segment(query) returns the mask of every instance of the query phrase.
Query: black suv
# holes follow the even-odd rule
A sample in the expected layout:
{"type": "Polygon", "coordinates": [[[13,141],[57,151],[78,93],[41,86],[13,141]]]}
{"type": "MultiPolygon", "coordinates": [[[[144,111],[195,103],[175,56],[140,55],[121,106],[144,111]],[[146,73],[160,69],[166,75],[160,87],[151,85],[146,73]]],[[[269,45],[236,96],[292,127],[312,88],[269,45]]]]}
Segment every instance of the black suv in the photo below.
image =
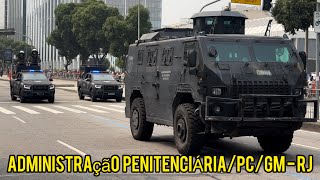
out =
{"type": "Polygon", "coordinates": [[[16,79],[10,80],[11,99],[16,100],[18,96],[20,98],[20,102],[23,103],[28,99],[32,100],[36,99],[39,100],[48,99],[49,103],[54,103],[55,97],[55,86],[51,83],[52,79],[48,79],[43,72],[44,71],[38,70],[31,70],[27,71],[23,71],[17,74],[16,79]]]}
{"type": "Polygon", "coordinates": [[[121,102],[122,98],[123,90],[120,83],[115,80],[111,74],[105,72],[97,71],[92,71],[89,73],[85,74],[82,78],[78,80],[77,84],[78,88],[78,94],[80,99],[82,100],[86,96],[90,96],[92,102],[95,102],[98,98],[103,100],[110,99],[116,99],[117,102],[121,102]]]}

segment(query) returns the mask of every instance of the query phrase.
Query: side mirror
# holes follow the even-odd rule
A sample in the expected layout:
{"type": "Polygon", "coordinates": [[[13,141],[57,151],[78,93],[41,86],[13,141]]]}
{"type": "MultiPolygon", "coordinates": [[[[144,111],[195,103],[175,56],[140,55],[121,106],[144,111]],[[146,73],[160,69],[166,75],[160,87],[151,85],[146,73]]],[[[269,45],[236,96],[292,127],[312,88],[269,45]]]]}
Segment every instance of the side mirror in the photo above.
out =
{"type": "Polygon", "coordinates": [[[299,52],[299,55],[304,65],[304,69],[306,69],[307,63],[307,57],[305,52],[304,51],[300,51],[302,52],[299,52]]]}
{"type": "Polygon", "coordinates": [[[120,80],[118,79],[115,81],[120,82],[120,80]]]}
{"type": "Polygon", "coordinates": [[[21,78],[17,78],[16,80],[15,78],[15,81],[20,82],[21,80],[21,78]]]}
{"type": "Polygon", "coordinates": [[[51,79],[50,77],[49,81],[53,81],[52,77],[51,79]]]}
{"type": "Polygon", "coordinates": [[[190,50],[192,51],[189,51],[188,55],[187,59],[188,57],[187,61],[187,65],[190,67],[196,67],[197,56],[197,52],[194,50],[190,50]]]}
{"type": "Polygon", "coordinates": [[[85,79],[85,81],[89,81],[88,82],[92,80],[90,78],[86,78],[88,79],[85,79]]]}

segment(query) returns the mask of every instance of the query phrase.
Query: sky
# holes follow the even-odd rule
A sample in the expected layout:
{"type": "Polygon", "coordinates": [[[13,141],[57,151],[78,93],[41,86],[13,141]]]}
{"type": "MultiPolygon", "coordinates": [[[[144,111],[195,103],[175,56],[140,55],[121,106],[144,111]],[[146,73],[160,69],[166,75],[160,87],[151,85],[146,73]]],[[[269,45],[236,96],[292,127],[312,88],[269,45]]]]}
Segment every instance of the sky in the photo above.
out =
{"type": "MultiPolygon", "coordinates": [[[[182,18],[187,18],[189,19],[193,14],[198,13],[203,6],[213,1],[214,0],[161,0],[163,1],[162,12],[162,26],[170,25],[178,23],[180,23],[182,18]]],[[[217,11],[221,10],[229,4],[230,0],[221,0],[221,1],[211,5],[205,8],[204,11],[217,11]]],[[[237,4],[231,4],[233,5],[231,6],[235,5],[237,4]]]]}

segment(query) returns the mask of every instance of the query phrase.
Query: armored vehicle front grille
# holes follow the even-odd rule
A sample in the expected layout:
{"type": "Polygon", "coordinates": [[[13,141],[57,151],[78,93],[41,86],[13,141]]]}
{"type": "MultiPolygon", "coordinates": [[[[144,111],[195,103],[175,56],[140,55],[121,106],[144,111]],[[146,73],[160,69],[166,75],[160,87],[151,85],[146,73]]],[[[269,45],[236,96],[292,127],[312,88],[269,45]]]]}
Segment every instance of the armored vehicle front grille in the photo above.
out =
{"type": "Polygon", "coordinates": [[[240,94],[270,94],[285,95],[289,95],[290,93],[290,88],[287,82],[281,81],[236,81],[233,83],[232,90],[232,95],[234,98],[238,98],[240,94]]]}
{"type": "Polygon", "coordinates": [[[48,90],[49,86],[47,85],[35,85],[31,87],[33,88],[31,89],[36,90],[48,90]]]}
{"type": "Polygon", "coordinates": [[[103,89],[106,91],[111,90],[116,90],[119,88],[116,86],[105,85],[104,87],[103,85],[103,89]]]}

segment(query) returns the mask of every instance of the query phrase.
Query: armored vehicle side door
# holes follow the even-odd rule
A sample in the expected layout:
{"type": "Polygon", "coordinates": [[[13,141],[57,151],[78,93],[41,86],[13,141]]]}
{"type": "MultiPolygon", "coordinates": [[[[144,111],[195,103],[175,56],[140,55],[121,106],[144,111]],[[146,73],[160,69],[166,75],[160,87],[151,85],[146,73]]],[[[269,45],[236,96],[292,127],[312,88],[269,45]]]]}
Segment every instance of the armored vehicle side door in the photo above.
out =
{"type": "Polygon", "coordinates": [[[83,82],[84,88],[84,92],[85,94],[89,94],[90,90],[90,86],[91,80],[89,81],[86,80],[91,79],[91,76],[88,72],[88,75],[87,73],[83,82]]]}
{"type": "Polygon", "coordinates": [[[157,113],[159,110],[159,98],[157,93],[158,89],[157,79],[159,78],[159,72],[157,68],[157,64],[159,53],[159,47],[158,45],[156,46],[147,46],[147,57],[146,61],[144,74],[142,74],[142,87],[141,87],[143,92],[144,98],[146,104],[147,116],[153,118],[157,117],[157,113]]]}
{"type": "Polygon", "coordinates": [[[13,88],[14,94],[19,94],[20,89],[20,85],[22,80],[22,74],[20,73],[18,73],[16,77],[17,78],[13,80],[13,88]],[[18,80],[19,80],[21,81],[17,81],[18,80]]]}

